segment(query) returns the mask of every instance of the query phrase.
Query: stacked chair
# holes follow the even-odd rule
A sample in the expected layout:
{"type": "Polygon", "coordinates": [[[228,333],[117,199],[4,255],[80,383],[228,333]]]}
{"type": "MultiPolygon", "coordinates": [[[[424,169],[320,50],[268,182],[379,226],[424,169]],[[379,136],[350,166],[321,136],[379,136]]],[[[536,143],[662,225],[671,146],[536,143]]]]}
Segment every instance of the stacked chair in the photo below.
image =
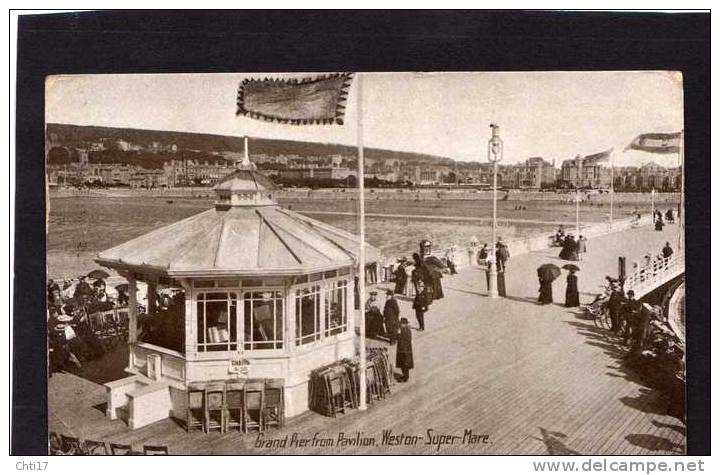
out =
{"type": "MultiPolygon", "coordinates": [[[[335,417],[340,413],[345,413],[347,408],[357,408],[360,400],[360,375],[359,362],[355,360],[343,359],[343,360],[321,367],[311,372],[310,381],[310,409],[323,415],[335,417]]],[[[393,381],[393,369],[390,363],[386,348],[368,348],[366,355],[367,359],[366,372],[367,402],[369,403],[386,398],[387,394],[391,392],[393,381]]]]}

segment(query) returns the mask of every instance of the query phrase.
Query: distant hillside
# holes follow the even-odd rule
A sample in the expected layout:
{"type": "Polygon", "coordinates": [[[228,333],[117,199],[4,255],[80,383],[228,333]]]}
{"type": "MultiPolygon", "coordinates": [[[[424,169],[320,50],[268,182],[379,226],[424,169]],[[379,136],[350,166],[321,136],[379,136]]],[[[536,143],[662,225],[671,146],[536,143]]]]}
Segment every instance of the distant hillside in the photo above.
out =
{"type": "MultiPolygon", "coordinates": [[[[85,143],[121,140],[147,148],[155,142],[163,146],[176,145],[178,150],[195,150],[203,152],[217,152],[222,151],[243,152],[243,137],[195,133],[87,126],[47,123],[47,133],[53,144],[69,147],[78,147],[85,143]]],[[[265,154],[269,156],[286,155],[296,155],[302,157],[316,156],[321,157],[339,154],[348,157],[356,156],[356,147],[334,144],[255,138],[251,137],[248,142],[252,154],[265,154]]],[[[367,158],[386,160],[398,159],[409,163],[446,164],[454,163],[453,159],[431,155],[372,148],[365,148],[365,154],[367,158]]]]}

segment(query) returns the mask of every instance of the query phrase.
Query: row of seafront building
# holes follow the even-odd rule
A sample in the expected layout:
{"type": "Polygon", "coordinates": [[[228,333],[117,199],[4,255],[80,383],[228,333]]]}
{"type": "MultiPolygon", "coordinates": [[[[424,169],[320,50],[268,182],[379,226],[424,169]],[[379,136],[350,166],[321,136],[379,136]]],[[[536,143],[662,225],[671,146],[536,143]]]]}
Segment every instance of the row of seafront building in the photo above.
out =
{"type": "MultiPolygon", "coordinates": [[[[180,186],[210,186],[229,173],[233,164],[242,154],[228,151],[207,153],[171,149],[161,167],[149,167],[125,163],[101,163],[93,153],[99,151],[79,148],[67,151],[69,159],[62,164],[50,160],[48,166],[48,180],[50,184],[121,186],[148,188],[170,188],[180,186]]],[[[609,189],[613,185],[618,191],[679,190],[681,172],[679,167],[667,168],[651,162],[638,167],[616,167],[612,170],[606,161],[586,160],[579,156],[572,159],[564,160],[559,168],[542,157],[532,157],[522,162],[500,165],[498,171],[498,185],[504,188],[515,189],[581,188],[609,189]]],[[[411,184],[417,186],[462,185],[483,188],[491,188],[493,172],[491,163],[459,162],[420,163],[397,159],[378,159],[371,156],[366,159],[366,178],[392,183],[411,184]]],[[[354,187],[357,175],[354,157],[336,155],[325,157],[302,157],[294,155],[269,156],[264,154],[251,154],[250,158],[267,175],[280,182],[315,184],[332,182],[354,187]]],[[[132,153],[139,151],[118,149],[117,154],[132,153]]]]}

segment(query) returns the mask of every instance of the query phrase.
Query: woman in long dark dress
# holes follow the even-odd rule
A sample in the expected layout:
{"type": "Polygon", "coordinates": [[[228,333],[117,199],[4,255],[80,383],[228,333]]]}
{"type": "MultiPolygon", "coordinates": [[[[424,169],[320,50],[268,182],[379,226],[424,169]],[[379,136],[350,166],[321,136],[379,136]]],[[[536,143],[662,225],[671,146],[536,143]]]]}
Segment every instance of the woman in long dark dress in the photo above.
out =
{"type": "Polygon", "coordinates": [[[405,295],[405,291],[408,277],[404,262],[401,262],[398,267],[394,272],[395,280],[395,295],[405,295]]]}
{"type": "Polygon", "coordinates": [[[542,276],[539,275],[539,281],[540,285],[539,294],[539,304],[548,304],[553,303],[552,288],[552,281],[546,279],[542,276]]]}
{"type": "Polygon", "coordinates": [[[564,260],[570,260],[571,256],[570,242],[572,239],[570,235],[566,235],[568,236],[565,236],[562,242],[562,248],[560,252],[559,257],[564,260]]]}
{"type": "Polygon", "coordinates": [[[580,305],[579,300],[578,283],[578,279],[576,275],[574,270],[571,270],[567,278],[567,283],[565,301],[565,307],[577,307],[580,305]]]}

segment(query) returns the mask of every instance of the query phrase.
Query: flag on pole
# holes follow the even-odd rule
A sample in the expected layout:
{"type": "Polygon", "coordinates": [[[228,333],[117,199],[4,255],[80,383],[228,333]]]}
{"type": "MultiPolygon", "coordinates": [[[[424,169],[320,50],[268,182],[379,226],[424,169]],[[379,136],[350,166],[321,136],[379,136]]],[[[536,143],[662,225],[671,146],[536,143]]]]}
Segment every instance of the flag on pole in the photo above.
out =
{"type": "Polygon", "coordinates": [[[240,84],[237,97],[237,114],[256,119],[297,125],[316,124],[343,124],[347,95],[354,73],[337,73],[301,79],[246,79],[240,84]]]}
{"type": "Polygon", "coordinates": [[[651,153],[666,154],[680,153],[680,143],[681,131],[674,133],[648,133],[638,135],[624,150],[633,149],[651,153]]]}

